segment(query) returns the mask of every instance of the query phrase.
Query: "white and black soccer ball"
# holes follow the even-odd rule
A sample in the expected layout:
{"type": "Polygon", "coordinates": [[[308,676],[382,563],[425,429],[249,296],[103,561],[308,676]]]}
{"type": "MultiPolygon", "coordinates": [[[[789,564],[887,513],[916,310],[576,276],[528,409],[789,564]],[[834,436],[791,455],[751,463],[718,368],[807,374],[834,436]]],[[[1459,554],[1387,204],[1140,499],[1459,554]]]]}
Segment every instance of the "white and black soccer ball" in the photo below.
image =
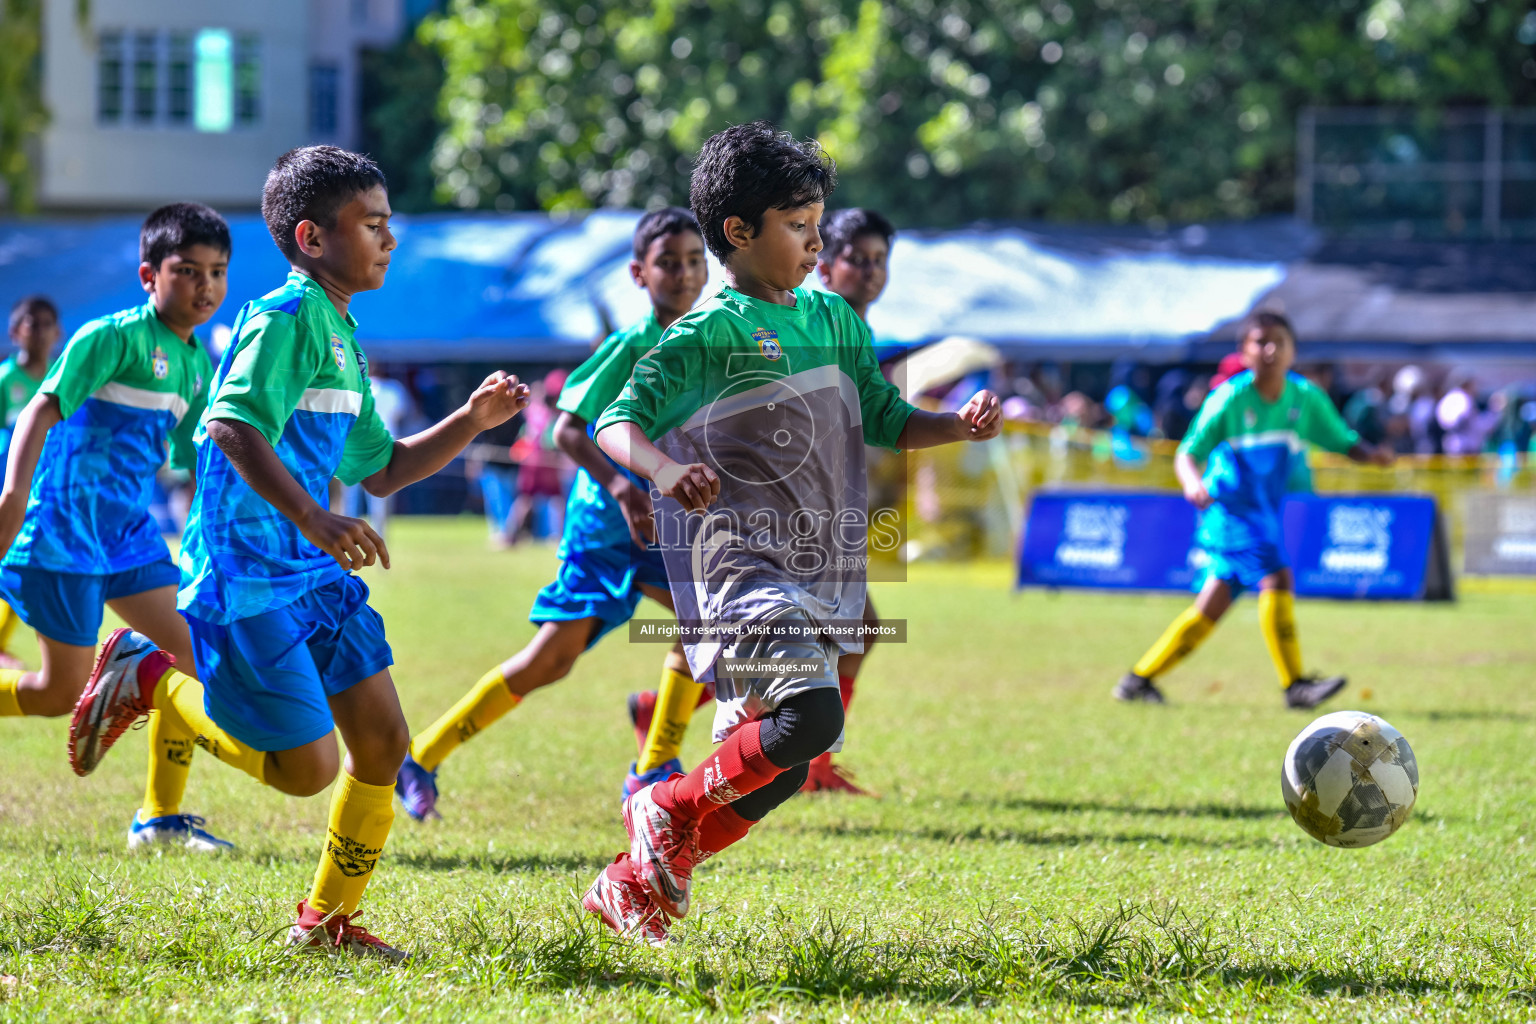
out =
{"type": "Polygon", "coordinates": [[[1310,835],[1327,845],[1352,848],[1372,845],[1393,834],[1407,820],[1418,794],[1419,780],[1417,761],[1405,737],[1382,718],[1360,711],[1339,711],[1320,717],[1305,728],[1288,747],[1282,766],[1282,796],[1295,822],[1310,835]]]}

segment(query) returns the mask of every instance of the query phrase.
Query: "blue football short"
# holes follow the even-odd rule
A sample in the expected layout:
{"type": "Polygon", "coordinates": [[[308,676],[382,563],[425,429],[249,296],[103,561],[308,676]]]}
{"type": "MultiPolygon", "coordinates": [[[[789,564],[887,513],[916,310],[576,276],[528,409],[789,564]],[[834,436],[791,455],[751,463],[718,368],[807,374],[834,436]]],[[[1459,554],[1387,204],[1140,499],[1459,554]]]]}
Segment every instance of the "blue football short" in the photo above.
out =
{"type": "Polygon", "coordinates": [[[1195,589],[1200,589],[1208,579],[1214,578],[1226,582],[1236,594],[1256,588],[1262,579],[1290,566],[1282,547],[1271,544],[1257,544],[1228,550],[1206,549],[1208,563],[1195,582],[1195,589]]]}
{"type": "Polygon", "coordinates": [[[22,620],[41,635],[59,643],[92,648],[98,643],[106,602],[180,583],[180,575],[177,566],[167,559],[115,573],[103,574],[66,573],[26,566],[6,565],[0,568],[0,592],[22,620]]]}
{"type": "Polygon", "coordinates": [[[641,549],[631,544],[627,550],[608,548],[571,552],[563,562],[555,580],[540,591],[529,614],[530,621],[536,623],[597,618],[600,624],[588,641],[588,649],[608,632],[629,621],[643,596],[639,585],[648,584],[667,590],[667,577],[659,549],[641,549]]]}
{"type": "Polygon", "coordinates": [[[350,574],[310,592],[289,605],[226,624],[212,624],[187,615],[198,672],[205,689],[205,707],[213,721],[236,738],[260,751],[290,750],[329,734],[335,728],[328,700],[393,664],[381,617],[368,604],[369,589],[359,577],[350,574]]]}

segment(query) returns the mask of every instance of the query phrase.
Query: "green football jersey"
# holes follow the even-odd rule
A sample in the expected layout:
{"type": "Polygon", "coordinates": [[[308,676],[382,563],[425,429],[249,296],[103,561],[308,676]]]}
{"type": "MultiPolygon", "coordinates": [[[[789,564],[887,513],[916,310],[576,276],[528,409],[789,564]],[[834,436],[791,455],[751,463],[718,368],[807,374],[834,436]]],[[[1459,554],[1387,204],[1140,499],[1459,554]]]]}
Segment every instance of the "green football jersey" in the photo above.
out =
{"type": "Polygon", "coordinates": [[[7,454],[16,423],[23,409],[34,396],[42,384],[44,377],[34,377],[21,366],[15,355],[0,362],[0,458],[7,454]]]}
{"type": "MultiPolygon", "coordinates": [[[[721,479],[720,497],[705,516],[685,514],[677,502],[663,498],[656,506],[658,536],[680,622],[693,630],[694,643],[684,643],[697,680],[709,680],[723,643],[744,633],[744,626],[799,612],[819,627],[846,626],[863,615],[868,535],[865,443],[894,448],[913,408],[881,374],[867,327],[840,296],[798,288],[793,307],[757,300],[726,287],[667,329],[660,343],[637,363],[629,384],[598,420],[598,431],[621,421],[635,422],[670,459],[709,465],[721,479]]],[[[862,650],[862,641],[841,635],[829,637],[845,651],[862,650]]]]}

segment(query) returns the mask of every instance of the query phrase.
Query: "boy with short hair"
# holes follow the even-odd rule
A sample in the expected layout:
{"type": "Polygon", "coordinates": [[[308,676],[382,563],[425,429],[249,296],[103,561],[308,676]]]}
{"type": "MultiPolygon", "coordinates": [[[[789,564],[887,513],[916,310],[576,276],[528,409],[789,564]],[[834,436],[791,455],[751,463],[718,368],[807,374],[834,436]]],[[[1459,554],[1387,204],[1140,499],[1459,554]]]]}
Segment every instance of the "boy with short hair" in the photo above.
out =
{"type": "MultiPolygon", "coordinates": [[[[177,570],[150,510],[154,472],[169,458],[177,468],[192,469],[191,432],[205,404],[212,362],[193,331],[211,318],[225,298],[231,241],[224,218],[202,204],[176,203],[151,212],[140,231],[140,282],[150,298],[146,304],[90,322],[80,329],[16,418],[0,505],[0,590],[19,616],[37,632],[43,658],[39,671],[0,670],[0,715],[67,715],[88,682],[105,606],[193,666],[188,628],[176,609],[177,570]]],[[[171,844],[211,853],[232,847],[201,828],[202,819],[179,810],[193,752],[194,735],[172,716],[154,715],[149,730],[149,764],[145,798],[129,826],[129,848],[171,844]]],[[[40,341],[32,357],[41,365],[48,347],[40,341]]]]}
{"type": "Polygon", "coordinates": [[[1281,511],[1290,480],[1309,443],[1347,455],[1354,461],[1385,466],[1394,461],[1391,451],[1364,442],[1345,423],[1324,391],[1290,371],[1295,359],[1295,336],[1289,321],[1277,312],[1259,311],[1243,323],[1240,348],[1245,368],[1208,395],[1175,455],[1175,470],[1187,500],[1202,510],[1197,540],[1210,559],[1199,596],[1117,685],[1112,694],[1122,701],[1165,702],[1155,680],[1198,648],[1241,591],[1257,587],[1261,629],[1288,707],[1310,710],[1347,685],[1342,675],[1322,679],[1305,674],[1294,622],[1293,580],[1284,548],[1281,511]]]}
{"type": "MultiPolygon", "coordinates": [[[[0,459],[7,457],[15,426],[23,409],[36,393],[51,365],[53,349],[61,335],[57,306],[46,295],[34,294],[18,299],[10,309],[8,335],[19,351],[0,364],[0,459]]],[[[11,651],[11,641],[20,619],[9,605],[0,602],[0,669],[24,669],[24,664],[11,651]]]]}
{"type": "MultiPolygon", "coordinates": [[[[846,207],[827,216],[820,226],[824,246],[818,256],[818,274],[827,289],[845,299],[858,317],[867,323],[869,307],[881,296],[888,278],[888,260],[896,229],[877,211],[846,207]]],[[[630,715],[638,731],[645,732],[642,755],[626,783],[626,796],[644,784],[658,780],[650,774],[665,770],[676,759],[692,710],[686,700],[691,693],[696,701],[713,697],[686,675],[687,690],[668,679],[657,692],[630,695],[630,715]],[[657,719],[651,716],[655,706],[667,712],[657,719]]],[[[807,792],[843,792],[858,796],[873,795],[856,783],[850,771],[834,763],[830,751],[811,760],[803,789],[807,792]]],[[[841,654],[838,664],[838,680],[845,713],[854,694],[856,679],[880,623],[872,600],[866,597],[864,620],[867,632],[862,651],[841,654]]]]}
{"type": "Polygon", "coordinates": [[[582,903],[618,933],[665,942],[668,922],[689,912],[692,867],[744,837],[753,824],[802,787],[809,761],[839,741],[844,717],[835,670],[837,656],[860,645],[841,630],[863,618],[867,540],[864,443],[911,447],[996,436],[1000,425],[997,397],[982,391],[958,414],[925,413],[910,406],[880,374],[867,328],[841,297],[800,287],[823,247],[817,224],[836,177],[831,160],[812,141],[799,142],[761,122],[727,128],[706,141],[693,172],[689,198],[708,245],[724,265],[728,286],[671,326],[657,347],[637,363],[631,380],[597,423],[597,443],[606,453],[660,491],[655,526],[694,677],[716,682],[718,748],[691,772],[641,789],[626,801],[624,815],[631,846],[597,877],[582,903]]]}
{"type": "Polygon", "coordinates": [[[511,418],[527,401],[527,388],[499,371],[486,379],[464,405],[436,425],[408,439],[392,439],[376,410],[349,306],[356,292],[381,288],[395,244],[383,174],[370,159],[333,146],[295,148],[279,158],[264,184],[262,211],[270,232],[293,269],[283,287],[244,306],[214,379],[208,407],[197,432],[198,484],[181,554],[180,607],[189,625],[203,683],[175,670],[175,658],[132,630],[120,630],[107,642],[71,725],[71,761],[79,774],[91,772],[121,733],[151,708],[182,717],[206,750],[288,795],[316,795],[335,780],[340,759],[334,731],[339,727],[348,752],[332,800],[327,837],[313,885],[287,938],[292,946],[335,946],[397,962],[405,956],[355,923],[357,907],[386,842],[393,818],[392,785],[410,737],[388,668],[393,660],[380,617],[367,605],[368,588],[352,571],[390,560],[386,546],[367,523],[327,511],[328,485],[333,476],[383,496],[442,469],[479,431],[511,418]]]}
{"type": "MultiPolygon", "coordinates": [[[[692,307],[708,277],[703,237],[691,213],[674,207],[646,214],[636,226],[630,270],[634,282],[648,293],[653,309],[641,322],[609,336],[566,381],[557,404],[556,443],[581,467],[567,503],[557,579],[541,590],[528,617],[540,630],[521,652],[487,672],[456,705],[413,739],[411,752],[400,769],[397,788],[407,813],[418,820],[437,815],[436,769],[453,750],[518,705],[527,694],[566,676],[582,653],[632,617],[643,594],[672,609],[661,554],[652,546],[650,484],[622,469],[596,447],[586,429],[620,392],[637,361],[659,341],[663,331],[692,307]]],[[[701,688],[693,682],[680,646],[673,647],[663,666],[663,687],[692,712],[701,688]]],[[[675,751],[648,770],[653,782],[681,769],[675,751]]],[[[632,764],[629,787],[640,785],[632,764]]]]}

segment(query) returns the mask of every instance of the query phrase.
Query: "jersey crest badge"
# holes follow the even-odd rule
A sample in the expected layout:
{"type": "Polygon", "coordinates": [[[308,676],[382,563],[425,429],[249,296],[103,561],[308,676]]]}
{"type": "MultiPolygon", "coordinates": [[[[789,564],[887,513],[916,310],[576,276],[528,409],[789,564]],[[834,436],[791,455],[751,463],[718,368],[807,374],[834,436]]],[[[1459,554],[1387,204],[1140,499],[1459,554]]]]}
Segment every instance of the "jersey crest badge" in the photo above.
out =
{"type": "Polygon", "coordinates": [[[1299,421],[1300,412],[1300,408],[1294,406],[1288,410],[1288,418],[1290,422],[1295,423],[1299,421]]]}
{"type": "Polygon", "coordinates": [[[163,380],[168,377],[169,369],[168,356],[162,348],[157,345],[152,354],[152,372],[156,379],[163,380]]]}
{"type": "Polygon", "coordinates": [[[753,332],[752,337],[756,341],[763,356],[770,361],[776,361],[782,357],[783,351],[776,331],[764,328],[759,328],[753,332]]]}
{"type": "Polygon", "coordinates": [[[335,364],[338,370],[344,372],[345,366],[345,347],[339,336],[333,334],[331,340],[331,346],[335,364]]]}

